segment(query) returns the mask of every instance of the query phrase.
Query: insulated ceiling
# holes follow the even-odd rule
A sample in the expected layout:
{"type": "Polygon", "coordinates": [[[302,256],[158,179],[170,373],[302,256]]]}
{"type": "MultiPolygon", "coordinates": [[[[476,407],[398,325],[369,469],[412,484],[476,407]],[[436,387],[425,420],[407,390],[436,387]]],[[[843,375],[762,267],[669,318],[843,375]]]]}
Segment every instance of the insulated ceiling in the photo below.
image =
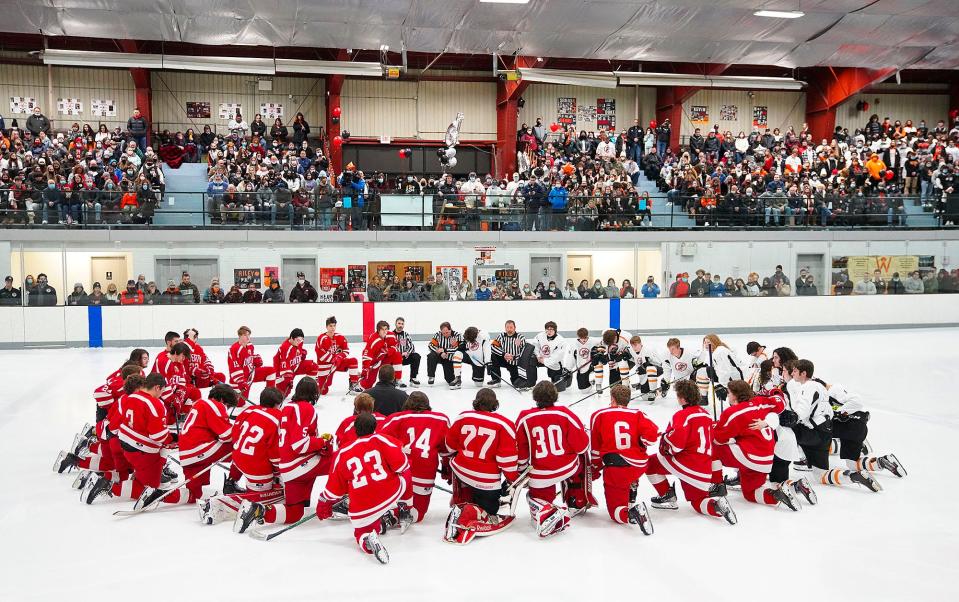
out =
{"type": "Polygon", "coordinates": [[[377,49],[384,43],[397,51],[404,42],[409,51],[475,54],[518,53],[532,56],[773,65],[785,67],[831,66],[948,69],[959,68],[959,0],[532,0],[527,4],[493,4],[467,0],[0,0],[0,31],[120,39],[176,41],[208,45],[250,45],[377,49]],[[795,19],[775,19],[753,16],[757,9],[802,10],[806,16],[795,19]]]}

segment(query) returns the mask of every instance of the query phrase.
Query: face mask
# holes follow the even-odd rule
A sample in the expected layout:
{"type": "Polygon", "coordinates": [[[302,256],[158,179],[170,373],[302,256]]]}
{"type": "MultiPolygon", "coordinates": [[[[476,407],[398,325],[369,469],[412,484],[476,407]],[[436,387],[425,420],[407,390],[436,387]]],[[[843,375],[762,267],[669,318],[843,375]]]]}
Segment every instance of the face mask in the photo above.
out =
{"type": "Polygon", "coordinates": [[[56,185],[54,184],[48,184],[48,188],[51,189],[55,189],[56,187],[56,185]]]}
{"type": "Polygon", "coordinates": [[[300,279],[299,278],[298,283],[302,285],[303,284],[305,283],[305,279],[300,279]]]}
{"type": "Polygon", "coordinates": [[[32,279],[28,279],[27,278],[26,283],[28,286],[33,285],[33,281],[34,282],[32,279]]]}

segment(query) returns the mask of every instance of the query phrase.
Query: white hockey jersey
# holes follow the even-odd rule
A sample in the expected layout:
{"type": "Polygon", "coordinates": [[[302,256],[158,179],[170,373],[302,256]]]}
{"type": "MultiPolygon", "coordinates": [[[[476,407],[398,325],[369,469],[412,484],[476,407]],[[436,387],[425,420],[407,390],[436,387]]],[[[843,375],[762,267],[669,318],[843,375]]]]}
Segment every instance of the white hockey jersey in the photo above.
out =
{"type": "Polygon", "coordinates": [[[593,370],[591,358],[593,347],[602,343],[594,337],[588,337],[585,342],[581,341],[577,338],[569,341],[566,347],[566,355],[565,366],[571,371],[588,372],[593,370]]]}
{"type": "Polygon", "coordinates": [[[637,365],[648,364],[659,367],[663,365],[663,359],[661,355],[649,346],[643,344],[638,352],[631,345],[627,348],[633,362],[637,365]]]}
{"type": "Polygon", "coordinates": [[[848,391],[842,384],[830,384],[828,388],[829,402],[835,412],[840,413],[851,414],[862,411],[867,411],[860,396],[856,393],[848,391]]]}
{"type": "Polygon", "coordinates": [[[744,376],[743,380],[744,380],[751,385],[758,379],[760,371],[760,364],[767,359],[766,355],[761,353],[759,356],[746,355],[741,366],[744,376]]]}
{"type": "Polygon", "coordinates": [[[618,340],[611,345],[606,345],[601,341],[596,344],[606,347],[606,353],[611,358],[617,358],[621,357],[630,350],[630,346],[629,342],[633,335],[625,331],[620,331],[618,340]]]}
{"type": "MultiPolygon", "coordinates": [[[[743,371],[733,352],[728,347],[720,346],[712,351],[713,365],[717,375],[718,383],[726,387],[731,380],[740,380],[744,379],[743,371]]],[[[709,364],[709,351],[703,348],[699,353],[696,359],[707,367],[709,364]]]]}
{"type": "Polygon", "coordinates": [[[667,382],[674,383],[690,377],[694,373],[693,363],[694,355],[692,351],[682,347],[680,349],[681,355],[678,357],[674,356],[671,351],[667,350],[662,363],[663,369],[663,379],[667,382]]]}
{"type": "Polygon", "coordinates": [[[562,335],[557,334],[551,339],[547,336],[546,332],[542,332],[537,335],[533,341],[536,356],[540,363],[550,369],[559,369],[562,365],[565,354],[566,340],[562,335]]]}
{"type": "Polygon", "coordinates": [[[491,340],[487,331],[483,330],[478,330],[476,340],[472,342],[464,341],[465,350],[470,362],[477,366],[483,366],[492,361],[491,340]]]}

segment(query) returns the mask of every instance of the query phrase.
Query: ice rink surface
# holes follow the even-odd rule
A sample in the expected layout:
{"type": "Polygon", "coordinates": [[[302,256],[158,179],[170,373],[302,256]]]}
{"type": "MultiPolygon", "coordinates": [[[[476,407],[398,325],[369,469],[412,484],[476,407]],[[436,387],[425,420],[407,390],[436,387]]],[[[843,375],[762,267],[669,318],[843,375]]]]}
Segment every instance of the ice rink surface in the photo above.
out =
{"type": "MultiPolygon", "coordinates": [[[[872,414],[869,440],[877,453],[895,452],[910,474],[904,480],[879,472],[884,491],[875,494],[857,486],[837,488],[815,485],[821,503],[797,513],[749,504],[734,490],[729,496],[740,522],[736,526],[695,514],[681,499],[679,511],[650,509],[656,534],[646,538],[636,529],[612,523],[602,503],[600,480],[594,486],[602,505],[579,517],[567,531],[542,542],[533,534],[524,500],[517,522],[502,534],[455,547],[440,540],[450,496],[435,489],[429,515],[402,536],[392,533],[381,538],[391,555],[391,564],[383,567],[357,549],[346,521],[310,522],[268,543],[232,533],[230,525],[200,526],[194,506],[177,506],[122,520],[111,514],[133,503],[108,500],[87,507],[69,486],[75,476],[50,472],[56,454],[94,414],[93,389],[128,356],[128,349],[0,351],[5,386],[0,402],[0,442],[7,477],[0,493],[0,600],[179,600],[190,602],[253,600],[479,600],[620,601],[635,600],[798,600],[955,600],[955,564],[959,556],[959,525],[955,513],[959,487],[952,474],[959,431],[955,384],[959,363],[959,328],[936,329],[747,335],[722,337],[741,355],[747,341],[757,339],[769,348],[787,345],[816,364],[816,375],[860,393],[872,414]]],[[[332,432],[352,408],[343,374],[317,406],[321,430],[332,432]]],[[[423,386],[435,409],[453,416],[469,407],[475,389],[464,365],[462,390],[423,386]]],[[[497,389],[503,414],[513,418],[532,401],[505,386],[497,389]]],[[[677,406],[672,394],[643,409],[662,427],[677,406]]],[[[609,402],[607,393],[574,407],[582,419],[609,402]]],[[[226,347],[207,347],[217,369],[226,372],[226,347]]],[[[571,403],[583,396],[574,390],[561,394],[561,403],[571,403]]],[[[268,363],[276,347],[264,344],[257,349],[268,363]]],[[[639,495],[647,501],[654,490],[643,478],[639,495]]],[[[685,336],[684,346],[699,348],[701,337],[685,336]]],[[[649,337],[645,342],[664,349],[665,337],[649,337]]],[[[425,360],[420,377],[425,386],[425,360]]]]}

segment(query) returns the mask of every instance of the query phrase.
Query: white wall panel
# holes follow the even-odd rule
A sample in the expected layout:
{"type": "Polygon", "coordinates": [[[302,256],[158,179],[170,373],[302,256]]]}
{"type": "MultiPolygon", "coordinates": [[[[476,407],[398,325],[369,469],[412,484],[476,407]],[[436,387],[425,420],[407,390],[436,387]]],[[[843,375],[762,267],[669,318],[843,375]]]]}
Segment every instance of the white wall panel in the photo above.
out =
{"type": "Polygon", "coordinates": [[[757,90],[750,98],[748,90],[706,89],[697,92],[683,104],[683,117],[681,127],[681,134],[684,138],[691,135],[698,126],[704,134],[718,123],[721,132],[730,131],[734,136],[743,130],[747,135],[752,129],[753,108],[757,106],[766,106],[768,111],[767,127],[771,129],[779,128],[784,130],[793,125],[799,132],[805,119],[806,97],[804,92],[767,91],[757,90]],[[709,124],[693,124],[690,118],[691,106],[708,106],[709,124]],[[736,106],[736,120],[721,120],[721,110],[724,105],[736,106]]]}
{"type": "Polygon", "coordinates": [[[464,112],[464,120],[460,135],[461,139],[476,139],[491,140],[496,138],[496,83],[466,82],[423,81],[418,83],[417,113],[418,117],[418,132],[422,139],[442,139],[448,126],[459,112],[464,112]]]}
{"type": "Polygon", "coordinates": [[[916,126],[924,118],[928,127],[933,128],[938,120],[945,120],[948,124],[949,96],[945,94],[929,92],[924,94],[887,94],[865,93],[855,95],[837,107],[836,125],[848,128],[852,133],[855,129],[864,127],[872,114],[877,114],[881,120],[888,116],[893,123],[897,119],[904,122],[911,118],[916,126]],[[856,104],[860,101],[868,102],[870,106],[868,111],[856,111],[856,104]]]}
{"type": "Polygon", "coordinates": [[[378,138],[382,136],[413,138],[417,133],[417,83],[369,79],[348,79],[344,82],[341,98],[341,126],[355,136],[378,138]]]}
{"type": "Polygon", "coordinates": [[[53,130],[68,130],[73,123],[90,123],[95,130],[100,122],[106,123],[110,129],[119,125],[124,127],[135,105],[134,85],[128,70],[121,69],[52,67],[53,107],[49,103],[47,66],[37,65],[0,64],[0,110],[10,127],[12,119],[16,118],[20,126],[24,128],[27,115],[10,113],[10,97],[15,96],[31,97],[37,100],[43,112],[52,122],[53,130]],[[117,113],[115,117],[95,117],[90,112],[90,102],[93,98],[114,101],[117,113]],[[55,102],[60,98],[79,98],[83,104],[83,113],[79,115],[58,115],[55,102]]]}
{"type": "MultiPolygon", "coordinates": [[[[260,109],[260,103],[282,103],[284,107],[283,122],[289,126],[297,112],[302,112],[315,137],[325,125],[325,83],[323,77],[272,77],[272,92],[262,92],[258,90],[257,79],[265,76],[172,71],[161,71],[152,73],[153,100],[155,125],[158,129],[185,130],[192,127],[199,134],[205,125],[212,125],[217,132],[226,133],[227,119],[222,120],[218,118],[219,103],[239,103],[246,121],[251,122],[260,109]],[[211,119],[191,119],[187,117],[186,102],[210,102],[211,119]]],[[[269,128],[273,120],[266,119],[269,128]]]]}

